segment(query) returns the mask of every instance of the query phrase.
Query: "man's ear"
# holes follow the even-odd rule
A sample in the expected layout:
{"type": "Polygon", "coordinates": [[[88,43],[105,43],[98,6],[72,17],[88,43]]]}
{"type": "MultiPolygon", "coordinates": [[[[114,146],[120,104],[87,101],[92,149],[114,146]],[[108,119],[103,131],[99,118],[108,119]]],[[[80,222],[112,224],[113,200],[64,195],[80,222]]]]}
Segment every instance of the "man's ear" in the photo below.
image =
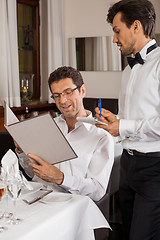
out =
{"type": "Polygon", "coordinates": [[[80,91],[83,99],[85,97],[86,93],[86,89],[84,84],[83,84],[80,89],[80,91]]]}
{"type": "Polygon", "coordinates": [[[137,32],[141,29],[142,25],[140,21],[139,20],[135,20],[133,23],[134,32],[136,33],[137,32]]]}

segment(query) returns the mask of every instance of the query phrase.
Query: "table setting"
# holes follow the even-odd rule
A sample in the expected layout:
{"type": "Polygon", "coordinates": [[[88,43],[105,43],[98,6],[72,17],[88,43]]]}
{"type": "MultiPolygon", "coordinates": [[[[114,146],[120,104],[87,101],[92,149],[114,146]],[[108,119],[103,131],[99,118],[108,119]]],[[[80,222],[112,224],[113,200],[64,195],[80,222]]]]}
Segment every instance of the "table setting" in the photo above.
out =
{"type": "Polygon", "coordinates": [[[0,239],[6,240],[10,239],[19,240],[26,240],[30,239],[39,240],[44,240],[45,237],[48,240],[52,239],[57,240],[82,240],[95,239],[93,230],[97,228],[110,228],[109,224],[95,203],[88,197],[79,195],[56,191],[56,189],[50,187],[48,188],[41,183],[37,182],[28,182],[19,170],[18,161],[16,154],[9,150],[2,159],[0,170],[0,239]],[[8,212],[8,218],[4,214],[8,212]]]}

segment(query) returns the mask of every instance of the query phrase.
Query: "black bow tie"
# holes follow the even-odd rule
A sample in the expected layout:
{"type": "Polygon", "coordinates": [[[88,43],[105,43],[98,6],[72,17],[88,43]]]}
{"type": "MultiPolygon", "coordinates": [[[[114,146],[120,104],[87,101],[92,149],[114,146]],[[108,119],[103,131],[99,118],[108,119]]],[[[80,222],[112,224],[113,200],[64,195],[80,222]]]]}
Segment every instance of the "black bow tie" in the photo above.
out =
{"type": "MultiPolygon", "coordinates": [[[[134,65],[138,63],[143,64],[144,64],[144,61],[141,56],[139,52],[137,54],[136,52],[135,58],[129,57],[127,57],[128,63],[131,68],[133,68],[134,65]]],[[[158,47],[158,44],[156,43],[154,44],[148,48],[146,54],[147,54],[153,50],[154,49],[158,47]]]]}
{"type": "Polygon", "coordinates": [[[136,52],[135,58],[129,57],[127,57],[128,63],[131,68],[133,68],[134,65],[138,63],[140,64],[144,64],[144,61],[141,56],[139,52],[137,54],[136,52]]]}

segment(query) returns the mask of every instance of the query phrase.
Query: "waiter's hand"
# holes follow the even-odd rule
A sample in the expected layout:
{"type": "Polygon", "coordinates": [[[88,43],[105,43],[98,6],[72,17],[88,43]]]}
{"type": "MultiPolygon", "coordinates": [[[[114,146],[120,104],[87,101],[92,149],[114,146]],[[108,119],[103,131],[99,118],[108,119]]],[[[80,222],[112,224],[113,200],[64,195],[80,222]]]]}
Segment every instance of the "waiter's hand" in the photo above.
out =
{"type": "Polygon", "coordinates": [[[98,120],[107,124],[109,125],[97,124],[96,125],[96,126],[104,129],[109,132],[112,136],[116,137],[119,136],[119,119],[117,119],[115,115],[111,112],[103,108],[101,110],[101,118],[100,116],[100,112],[98,106],[96,109],[95,107],[96,116],[98,120]]]}
{"type": "Polygon", "coordinates": [[[29,153],[28,156],[33,159],[37,162],[37,164],[32,162],[29,163],[29,167],[30,166],[33,168],[34,174],[41,178],[42,179],[46,181],[55,183],[60,185],[63,182],[64,176],[63,172],[62,172],[56,167],[46,162],[39,157],[39,156],[29,153]]]}

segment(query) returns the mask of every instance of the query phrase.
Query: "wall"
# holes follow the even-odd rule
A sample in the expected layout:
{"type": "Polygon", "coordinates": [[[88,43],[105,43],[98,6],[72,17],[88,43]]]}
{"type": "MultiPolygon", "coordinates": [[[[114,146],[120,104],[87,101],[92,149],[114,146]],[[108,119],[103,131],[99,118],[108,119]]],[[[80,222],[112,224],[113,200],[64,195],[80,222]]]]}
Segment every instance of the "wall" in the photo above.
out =
{"type": "MultiPolygon", "coordinates": [[[[108,9],[111,4],[116,2],[116,0],[64,0],[65,10],[65,34],[66,56],[66,63],[68,63],[68,38],[73,37],[82,37],[103,36],[111,36],[113,35],[111,27],[106,21],[106,17],[108,9]]],[[[82,72],[87,89],[87,97],[103,97],[118,98],[119,92],[120,82],[121,76],[121,72],[82,72]]],[[[160,7],[159,0],[151,0],[155,7],[157,16],[157,22],[160,22],[160,7]]],[[[160,34],[160,25],[157,25],[156,32],[160,34]]]]}
{"type": "Polygon", "coordinates": [[[121,81],[121,72],[99,72],[95,71],[97,72],[81,72],[82,75],[86,86],[86,91],[87,89],[86,95],[87,97],[106,98],[118,98],[119,94],[120,85],[121,81]]]}

